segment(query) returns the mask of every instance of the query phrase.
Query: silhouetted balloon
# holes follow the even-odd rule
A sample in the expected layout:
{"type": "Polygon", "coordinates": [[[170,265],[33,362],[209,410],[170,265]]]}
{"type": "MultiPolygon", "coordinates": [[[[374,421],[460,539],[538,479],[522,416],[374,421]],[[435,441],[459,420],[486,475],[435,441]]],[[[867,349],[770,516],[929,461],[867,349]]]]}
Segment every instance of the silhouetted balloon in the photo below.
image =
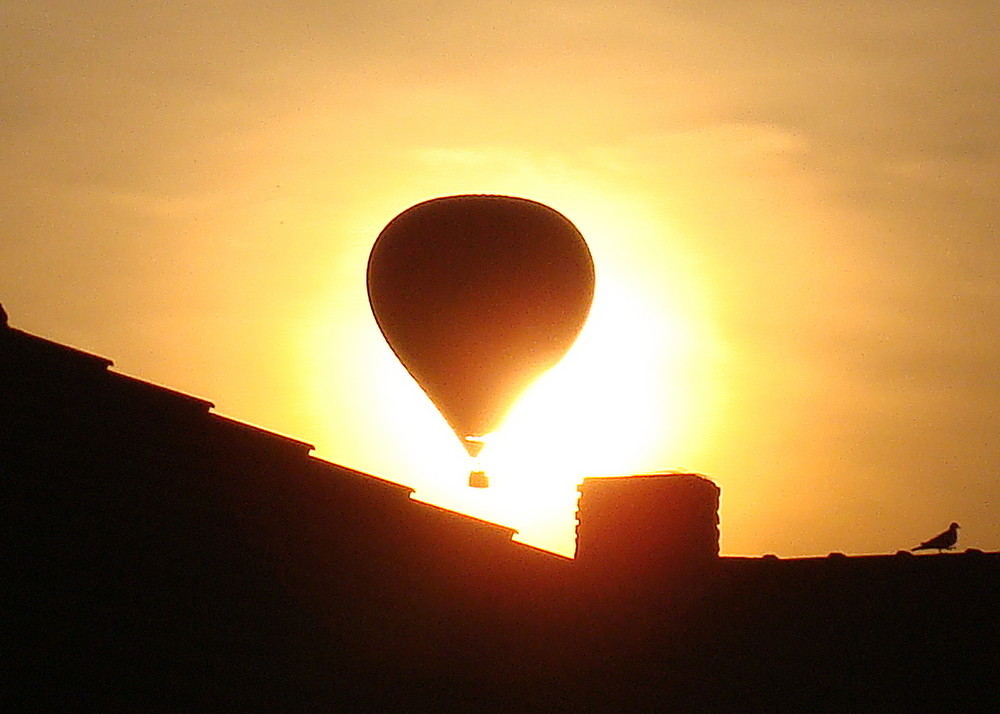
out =
{"type": "Polygon", "coordinates": [[[560,213],[535,201],[505,196],[467,195],[438,198],[421,203],[402,212],[387,225],[375,242],[368,263],[368,295],[375,319],[394,353],[433,402],[474,457],[483,445],[473,438],[495,431],[512,402],[532,380],[559,361],[575,340],[589,311],[594,289],[594,267],[588,247],[576,227],[560,213]]]}

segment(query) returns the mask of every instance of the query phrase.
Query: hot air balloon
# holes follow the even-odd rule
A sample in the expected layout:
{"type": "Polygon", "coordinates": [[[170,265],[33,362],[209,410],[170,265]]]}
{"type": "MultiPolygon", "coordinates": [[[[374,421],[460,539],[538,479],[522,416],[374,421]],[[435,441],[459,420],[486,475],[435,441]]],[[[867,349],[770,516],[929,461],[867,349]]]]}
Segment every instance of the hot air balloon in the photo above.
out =
{"type": "MultiPolygon", "coordinates": [[[[474,460],[483,446],[483,437],[496,430],[514,399],[539,375],[557,363],[572,345],[589,312],[594,290],[594,265],[588,248],[578,229],[562,214],[540,203],[522,198],[492,195],[459,195],[428,200],[403,211],[383,229],[372,248],[367,269],[368,298],[377,324],[395,355],[439,410],[474,460]]],[[[477,468],[470,475],[471,486],[487,486],[486,475],[477,468]]]]}

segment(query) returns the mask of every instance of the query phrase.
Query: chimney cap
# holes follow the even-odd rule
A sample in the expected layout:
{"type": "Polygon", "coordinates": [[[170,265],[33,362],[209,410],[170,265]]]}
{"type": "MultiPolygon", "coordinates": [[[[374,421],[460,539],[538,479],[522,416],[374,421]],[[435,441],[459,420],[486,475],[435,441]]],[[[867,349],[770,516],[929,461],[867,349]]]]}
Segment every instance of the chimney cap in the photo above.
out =
{"type": "Polygon", "coordinates": [[[717,490],[718,486],[709,478],[703,474],[690,472],[674,471],[663,471],[617,476],[585,477],[576,489],[582,492],[583,488],[590,485],[599,486],[624,486],[628,484],[649,484],[656,481],[665,482],[687,481],[691,483],[703,483],[717,490]]]}

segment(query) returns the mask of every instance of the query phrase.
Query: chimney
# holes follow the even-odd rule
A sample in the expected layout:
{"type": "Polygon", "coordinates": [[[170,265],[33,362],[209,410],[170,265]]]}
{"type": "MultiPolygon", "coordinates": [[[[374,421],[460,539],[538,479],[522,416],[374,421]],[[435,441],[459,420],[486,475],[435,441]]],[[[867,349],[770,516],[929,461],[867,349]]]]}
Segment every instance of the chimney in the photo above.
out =
{"type": "Polygon", "coordinates": [[[664,576],[676,575],[693,576],[707,571],[717,559],[719,552],[718,512],[720,489],[710,480],[697,474],[681,473],[658,473],[623,477],[586,478],[578,488],[580,496],[577,514],[576,559],[578,566],[592,576],[617,578],[646,588],[664,583],[664,576]]]}

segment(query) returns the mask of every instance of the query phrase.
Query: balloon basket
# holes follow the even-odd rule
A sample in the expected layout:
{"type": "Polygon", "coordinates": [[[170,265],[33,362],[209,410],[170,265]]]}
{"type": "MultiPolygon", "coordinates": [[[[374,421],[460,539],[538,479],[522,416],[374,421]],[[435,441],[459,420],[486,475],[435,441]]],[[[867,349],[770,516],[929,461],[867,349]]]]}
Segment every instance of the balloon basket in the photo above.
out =
{"type": "Polygon", "coordinates": [[[489,484],[489,479],[485,472],[480,470],[470,471],[468,485],[474,488],[488,488],[489,484]]]}

